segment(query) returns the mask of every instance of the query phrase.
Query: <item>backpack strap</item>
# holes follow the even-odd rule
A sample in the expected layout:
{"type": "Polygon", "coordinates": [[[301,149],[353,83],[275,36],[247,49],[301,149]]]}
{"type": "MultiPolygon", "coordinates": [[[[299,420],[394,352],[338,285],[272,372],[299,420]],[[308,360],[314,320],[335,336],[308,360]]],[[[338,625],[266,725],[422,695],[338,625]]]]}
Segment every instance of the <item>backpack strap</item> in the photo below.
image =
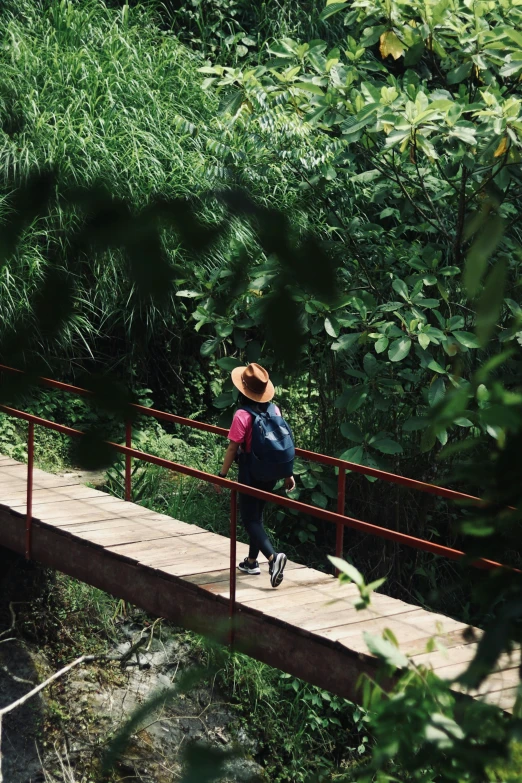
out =
{"type": "Polygon", "coordinates": [[[258,413],[248,406],[243,405],[239,410],[245,410],[255,418],[258,414],[258,413]]]}
{"type": "Polygon", "coordinates": [[[276,407],[274,403],[270,403],[266,411],[254,411],[250,406],[242,405],[238,410],[244,410],[251,414],[254,418],[259,415],[262,415],[263,413],[267,413],[272,416],[276,415],[276,407]]]}

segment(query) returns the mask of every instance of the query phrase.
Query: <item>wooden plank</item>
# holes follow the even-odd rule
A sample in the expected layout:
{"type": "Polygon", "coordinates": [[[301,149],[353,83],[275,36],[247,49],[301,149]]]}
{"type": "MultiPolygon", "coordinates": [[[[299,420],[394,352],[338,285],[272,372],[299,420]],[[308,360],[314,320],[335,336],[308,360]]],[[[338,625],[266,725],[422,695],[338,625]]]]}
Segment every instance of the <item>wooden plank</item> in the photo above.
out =
{"type": "Polygon", "coordinates": [[[110,547],[111,551],[123,556],[146,564],[156,568],[162,566],[174,565],[179,562],[186,562],[190,560],[196,560],[221,556],[228,556],[231,543],[227,540],[217,542],[212,540],[213,534],[209,533],[204,533],[197,536],[184,536],[177,540],[168,539],[161,541],[155,541],[110,547]]]}
{"type": "Polygon", "coordinates": [[[59,526],[66,531],[70,527],[74,532],[79,534],[91,530],[94,532],[109,529],[114,531],[120,528],[125,529],[131,526],[136,529],[141,529],[144,533],[153,532],[162,532],[166,535],[172,532],[189,535],[206,532],[205,530],[194,525],[170,518],[157,517],[152,514],[150,516],[137,514],[124,517],[115,514],[108,518],[100,520],[89,521],[78,523],[64,523],[59,526]]]}
{"type": "MultiPolygon", "coordinates": [[[[400,647],[403,652],[405,643],[417,642],[426,640],[433,636],[439,635],[438,624],[442,624],[441,634],[456,630],[462,633],[466,626],[446,617],[420,609],[392,617],[376,618],[369,618],[363,621],[348,623],[342,626],[322,630],[320,634],[326,638],[333,639],[357,652],[368,652],[363,636],[364,632],[381,635],[385,628],[389,628],[400,642],[400,647]]],[[[418,651],[423,652],[422,646],[418,651]]]]}
{"type": "MultiPolygon", "coordinates": [[[[71,499],[78,500],[82,500],[88,498],[101,498],[106,496],[98,490],[80,484],[76,484],[61,486],[47,486],[45,482],[40,482],[36,481],[32,487],[41,494],[45,493],[58,501],[62,500],[66,501],[71,499]]],[[[26,494],[25,482],[23,487],[14,487],[11,493],[7,497],[12,497],[15,505],[18,497],[26,494]]],[[[7,496],[7,492],[5,492],[3,497],[7,496]]]]}
{"type": "MultiPolygon", "coordinates": [[[[203,574],[195,574],[185,577],[186,581],[203,588],[217,595],[222,595],[228,597],[228,580],[229,576],[228,567],[224,570],[218,570],[203,574]]],[[[257,575],[245,574],[238,569],[236,571],[238,582],[242,580],[246,584],[251,584],[253,590],[258,582],[257,575]]],[[[288,584],[288,574],[292,571],[300,570],[306,572],[309,570],[300,563],[294,563],[288,561],[285,571],[285,584],[288,584]]],[[[266,562],[260,562],[261,574],[268,572],[268,563],[266,562]]],[[[242,559],[238,556],[237,560],[238,562],[242,559]]]]}
{"type": "MultiPolygon", "coordinates": [[[[470,692],[474,695],[490,694],[507,688],[516,687],[520,681],[519,667],[516,666],[491,673],[479,687],[470,692]]],[[[446,667],[438,671],[437,675],[445,680],[450,681],[459,676],[462,672],[462,664],[456,664],[458,665],[446,667]]],[[[455,684],[453,689],[462,692],[466,692],[465,688],[459,684],[455,684]]]]}
{"type": "Polygon", "coordinates": [[[75,528],[74,535],[110,549],[123,545],[132,545],[163,542],[164,546],[174,539],[197,536],[205,533],[200,528],[188,532],[184,527],[173,525],[168,530],[151,527],[147,528],[142,525],[135,525],[129,519],[127,526],[112,528],[110,521],[102,524],[110,526],[95,530],[91,528],[79,530],[75,528]]]}
{"type": "MultiPolygon", "coordinates": [[[[33,487],[33,505],[40,505],[50,502],[59,502],[70,499],[81,500],[86,497],[97,497],[93,494],[96,490],[87,490],[81,494],[75,492],[66,496],[60,491],[64,489],[63,487],[52,488],[36,486],[33,487]]],[[[15,509],[25,502],[27,495],[25,487],[23,491],[0,491],[0,503],[15,509]]]]}
{"type": "MultiPolygon", "coordinates": [[[[79,501],[74,499],[68,500],[65,499],[55,504],[40,504],[37,515],[39,519],[47,524],[59,524],[59,520],[68,517],[72,520],[72,518],[83,517],[92,511],[100,510],[107,511],[111,514],[117,513],[121,516],[143,514],[146,510],[141,507],[129,505],[124,514],[120,512],[122,501],[109,495],[99,498],[89,498],[79,501]]],[[[34,512],[37,507],[33,507],[34,512]]]]}
{"type": "MultiPolygon", "coordinates": [[[[74,479],[57,476],[44,474],[43,476],[37,473],[33,475],[33,486],[49,487],[56,486],[85,486],[74,479]]],[[[21,477],[17,477],[10,476],[3,472],[0,464],[0,490],[7,486],[19,488],[21,490],[25,490],[26,486],[26,471],[21,477]]]]}
{"type": "Polygon", "coordinates": [[[301,627],[316,631],[320,629],[331,629],[335,627],[364,622],[365,618],[375,618],[406,614],[412,611],[416,611],[417,607],[405,603],[389,597],[383,596],[379,604],[373,603],[368,610],[357,610],[351,601],[336,602],[335,604],[327,604],[317,601],[311,604],[304,605],[297,608],[276,608],[271,605],[270,612],[282,620],[290,620],[301,627]]]}
{"type": "MultiPolygon", "coordinates": [[[[274,590],[264,577],[268,575],[268,566],[261,565],[261,576],[246,575],[237,570],[237,595],[241,590],[241,600],[247,602],[247,600],[253,608],[262,607],[261,603],[269,596],[274,596],[274,590]]],[[[326,586],[334,580],[331,576],[323,575],[320,582],[313,573],[309,575],[312,579],[296,579],[291,576],[298,572],[308,576],[309,569],[299,567],[299,564],[293,564],[289,562],[285,570],[284,587],[284,592],[291,595],[309,590],[310,587],[322,585],[326,586]],[[292,569],[292,565],[297,566],[292,569]]],[[[228,579],[228,569],[223,574],[222,581],[205,583],[206,574],[187,578],[189,580],[197,579],[200,586],[213,592],[225,598],[229,598],[228,579]]]]}
{"type": "Polygon", "coordinates": [[[112,508],[104,504],[97,507],[88,508],[81,513],[75,513],[69,512],[55,519],[51,518],[49,514],[40,512],[37,517],[43,522],[53,527],[59,528],[65,532],[73,533],[77,526],[80,530],[83,525],[94,524],[98,522],[112,521],[124,524],[130,524],[132,520],[141,518],[141,515],[132,511],[125,518],[119,513],[112,512],[112,508]],[[42,516],[46,516],[46,520],[42,520],[42,516]]]}
{"type": "MultiPolygon", "coordinates": [[[[159,540],[165,540],[169,537],[178,537],[188,535],[185,531],[173,529],[167,532],[163,530],[147,529],[142,526],[134,526],[129,522],[128,526],[124,527],[117,527],[113,529],[99,529],[75,530],[74,535],[80,538],[85,539],[109,549],[117,545],[127,544],[159,540]]],[[[196,535],[201,531],[196,530],[190,535],[196,535]]]]}
{"type": "MultiPolygon", "coordinates": [[[[413,663],[437,670],[443,667],[456,663],[468,664],[473,658],[477,649],[477,643],[472,643],[457,645],[451,648],[436,649],[431,652],[426,652],[412,656],[413,663]]],[[[439,644],[444,645],[444,641],[440,641],[439,644]]]]}
{"type": "MultiPolygon", "coordinates": [[[[412,659],[417,665],[423,665],[433,669],[439,676],[445,676],[444,671],[445,667],[461,665],[463,672],[474,657],[478,647],[478,643],[467,643],[469,644],[459,645],[442,650],[435,650],[431,652],[413,656],[412,659]]],[[[517,653],[502,655],[497,665],[498,669],[507,669],[515,667],[518,663],[520,651],[517,653]]],[[[444,640],[439,643],[444,645],[444,640]]]]}
{"type": "MultiPolygon", "coordinates": [[[[267,598],[263,596],[257,596],[253,599],[244,601],[246,605],[260,611],[278,615],[298,616],[307,617],[317,607],[323,612],[334,607],[334,612],[342,607],[353,609],[352,601],[358,593],[356,585],[349,585],[347,590],[342,596],[336,595],[334,591],[337,586],[334,580],[317,584],[305,585],[303,590],[293,591],[282,590],[277,592],[272,591],[270,604],[266,604],[267,598]],[[339,598],[334,605],[330,603],[334,597],[339,598]]],[[[287,585],[285,572],[285,580],[282,584],[287,585]]]]}
{"type": "MultiPolygon", "coordinates": [[[[185,580],[195,585],[204,587],[209,589],[213,592],[219,593],[221,584],[228,580],[228,567],[226,571],[216,570],[217,571],[198,575],[188,576],[185,580]]],[[[304,565],[288,561],[285,571],[285,579],[287,572],[299,569],[302,571],[309,571],[312,569],[307,569],[304,565]]],[[[253,585],[257,582],[255,575],[248,575],[241,573],[238,568],[237,573],[237,578],[242,579],[251,580],[253,585]]],[[[261,569],[268,568],[267,561],[260,561],[260,565],[261,569]]]]}
{"type": "MultiPolygon", "coordinates": [[[[229,539],[217,535],[208,531],[202,531],[202,533],[198,538],[197,546],[201,548],[207,548],[211,551],[230,547],[230,543],[229,539]]],[[[141,547],[139,544],[131,544],[112,548],[115,553],[124,555],[131,554],[150,553],[152,557],[157,551],[161,552],[165,551],[161,543],[157,542],[152,542],[141,547]]],[[[178,551],[178,544],[176,541],[169,550],[174,554],[178,551]]],[[[191,546],[191,542],[187,541],[187,546],[191,546]]]]}

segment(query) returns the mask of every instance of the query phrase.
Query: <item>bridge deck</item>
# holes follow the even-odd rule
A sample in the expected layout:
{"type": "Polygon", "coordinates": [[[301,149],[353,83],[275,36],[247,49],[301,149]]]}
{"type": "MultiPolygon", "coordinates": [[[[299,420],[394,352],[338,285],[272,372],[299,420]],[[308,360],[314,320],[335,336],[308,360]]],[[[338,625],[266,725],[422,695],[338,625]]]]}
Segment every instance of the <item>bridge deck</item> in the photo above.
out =
{"type": "MultiPolygon", "coordinates": [[[[228,624],[229,571],[229,539],[89,488],[72,479],[63,478],[35,469],[33,503],[33,558],[38,561],[131,602],[156,615],[165,617],[184,627],[225,640],[228,624]]],[[[459,674],[473,656],[477,644],[466,642],[465,624],[376,593],[368,610],[356,611],[352,603],[357,591],[353,585],[341,587],[335,579],[319,571],[289,561],[283,584],[276,590],[270,588],[267,565],[260,576],[237,575],[236,648],[292,674],[355,701],[357,681],[364,671],[374,677],[378,662],[368,653],[363,636],[364,631],[380,634],[387,627],[395,634],[403,651],[420,663],[433,667],[441,677],[451,679],[459,674]],[[437,634],[447,651],[426,652],[427,640],[437,634]]],[[[24,553],[26,498],[26,466],[0,454],[0,544],[24,553]]],[[[510,711],[519,679],[516,661],[505,660],[497,673],[492,674],[477,695],[510,711]]],[[[248,547],[238,542],[238,558],[245,557],[248,547]]]]}

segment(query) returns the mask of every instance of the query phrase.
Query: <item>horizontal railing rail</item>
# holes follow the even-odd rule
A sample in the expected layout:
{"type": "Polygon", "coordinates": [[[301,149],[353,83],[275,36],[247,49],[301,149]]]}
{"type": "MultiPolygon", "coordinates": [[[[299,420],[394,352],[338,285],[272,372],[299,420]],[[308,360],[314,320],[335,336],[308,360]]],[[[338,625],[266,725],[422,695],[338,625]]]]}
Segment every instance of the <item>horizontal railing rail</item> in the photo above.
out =
{"type": "MultiPolygon", "coordinates": [[[[353,472],[372,477],[414,490],[451,500],[480,505],[482,501],[477,497],[447,488],[362,465],[339,458],[302,449],[296,447],[296,455],[306,460],[333,467],[338,470],[337,489],[337,512],[343,516],[345,510],[346,472],[353,472]]],[[[204,431],[224,437],[229,433],[226,429],[213,425],[134,403],[129,403],[127,407],[133,415],[143,415],[162,421],[204,431]]],[[[41,385],[79,396],[94,396],[94,391],[41,376],[33,377],[18,369],[0,363],[0,370],[14,375],[22,375],[41,385]]],[[[125,500],[131,500],[131,458],[127,455],[125,459],[125,500]]],[[[344,550],[344,526],[337,524],[335,552],[339,558],[344,550]]],[[[132,424],[130,417],[126,422],[126,446],[132,446],[132,424]]]]}

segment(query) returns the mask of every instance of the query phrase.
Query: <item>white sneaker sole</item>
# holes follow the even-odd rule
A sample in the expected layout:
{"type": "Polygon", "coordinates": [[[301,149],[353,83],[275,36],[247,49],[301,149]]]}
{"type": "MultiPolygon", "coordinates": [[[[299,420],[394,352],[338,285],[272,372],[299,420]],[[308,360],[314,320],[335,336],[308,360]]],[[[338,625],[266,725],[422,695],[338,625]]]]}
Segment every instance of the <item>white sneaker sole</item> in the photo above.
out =
{"type": "Polygon", "coordinates": [[[283,572],[287,562],[287,557],[284,553],[279,553],[276,557],[274,563],[270,581],[271,581],[271,585],[274,589],[279,586],[284,579],[283,572]]]}

